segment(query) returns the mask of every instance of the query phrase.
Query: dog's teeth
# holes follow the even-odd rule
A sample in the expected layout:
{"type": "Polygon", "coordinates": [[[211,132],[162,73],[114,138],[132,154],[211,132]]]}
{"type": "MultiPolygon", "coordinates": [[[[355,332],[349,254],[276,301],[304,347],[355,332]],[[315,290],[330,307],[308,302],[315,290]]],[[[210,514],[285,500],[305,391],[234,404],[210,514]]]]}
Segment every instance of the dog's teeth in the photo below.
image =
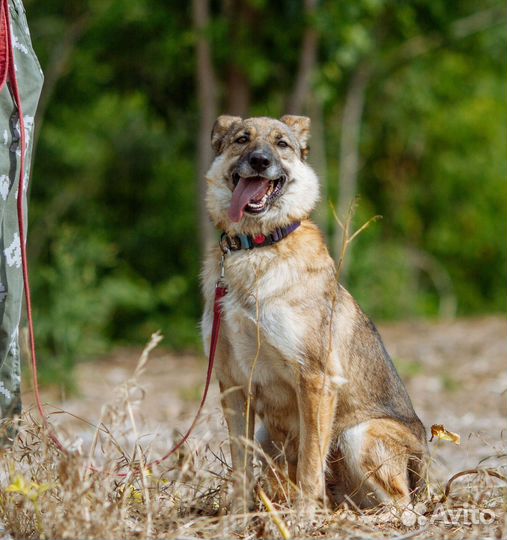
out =
{"type": "Polygon", "coordinates": [[[267,191],[262,198],[258,201],[250,201],[247,206],[249,208],[253,211],[261,210],[265,207],[270,196],[276,191],[274,185],[274,183],[271,183],[270,186],[267,191]]]}
{"type": "Polygon", "coordinates": [[[256,209],[262,208],[265,204],[267,200],[268,196],[268,193],[266,193],[260,201],[256,202],[251,202],[247,205],[250,207],[256,209]]]}

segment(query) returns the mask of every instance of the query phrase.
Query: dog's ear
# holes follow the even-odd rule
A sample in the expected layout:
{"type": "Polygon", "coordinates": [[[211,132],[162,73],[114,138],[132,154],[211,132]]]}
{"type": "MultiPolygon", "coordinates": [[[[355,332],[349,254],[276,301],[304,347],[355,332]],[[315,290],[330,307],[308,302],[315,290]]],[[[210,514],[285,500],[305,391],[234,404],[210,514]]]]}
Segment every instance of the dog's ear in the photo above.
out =
{"type": "Polygon", "coordinates": [[[279,120],[286,124],[293,132],[296,136],[300,145],[302,159],[306,159],[309,151],[308,141],[310,137],[310,126],[311,122],[309,117],[292,115],[285,115],[279,120]]]}
{"type": "Polygon", "coordinates": [[[221,115],[216,120],[212,129],[211,138],[211,144],[213,149],[217,155],[220,154],[223,149],[222,146],[223,140],[225,136],[231,127],[242,120],[241,117],[226,115],[221,115]]]}

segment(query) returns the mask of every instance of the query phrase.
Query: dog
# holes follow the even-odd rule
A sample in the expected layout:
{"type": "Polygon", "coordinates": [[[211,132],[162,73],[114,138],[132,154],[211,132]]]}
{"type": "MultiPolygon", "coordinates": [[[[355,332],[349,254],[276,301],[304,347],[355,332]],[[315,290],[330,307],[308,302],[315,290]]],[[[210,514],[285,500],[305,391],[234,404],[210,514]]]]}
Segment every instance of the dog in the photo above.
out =
{"type": "Polygon", "coordinates": [[[256,416],[263,422],[257,438],[265,452],[275,460],[285,459],[289,476],[308,500],[330,500],[337,505],[347,499],[363,507],[385,504],[407,505],[424,476],[424,460],[427,451],[425,429],[414,411],[411,401],[373,323],[367,318],[350,294],[337,281],[335,266],[318,227],[308,219],[319,198],[319,180],[307,161],[310,118],[286,114],[279,120],[265,117],[243,118],[223,115],[214,124],[211,141],[215,156],[206,176],[207,185],[206,204],[212,222],[222,234],[221,244],[211,249],[205,261],[202,278],[205,307],[201,325],[205,348],[209,354],[215,287],[220,277],[220,262],[223,255],[224,281],[229,291],[222,301],[222,324],[216,352],[216,368],[230,440],[232,465],[238,477],[252,479],[252,446],[256,416]]]}

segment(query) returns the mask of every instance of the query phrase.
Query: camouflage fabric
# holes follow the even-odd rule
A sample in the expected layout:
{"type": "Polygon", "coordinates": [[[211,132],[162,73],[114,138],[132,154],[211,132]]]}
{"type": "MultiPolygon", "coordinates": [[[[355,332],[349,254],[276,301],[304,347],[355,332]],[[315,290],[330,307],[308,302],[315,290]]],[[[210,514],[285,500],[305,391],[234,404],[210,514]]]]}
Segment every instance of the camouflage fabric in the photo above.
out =
{"type": "MultiPolygon", "coordinates": [[[[20,244],[17,214],[17,204],[21,148],[20,148],[19,115],[7,83],[0,94],[0,277],[0,419],[7,429],[0,429],[0,444],[5,445],[13,434],[12,422],[8,421],[21,413],[19,327],[23,297],[23,285],[20,244]]],[[[23,109],[25,128],[26,145],[24,190],[25,210],[26,216],[26,194],[33,142],[34,119],[43,81],[43,74],[32,46],[24,9],[21,0],[10,0],[9,4],[16,73],[23,109]]]]}

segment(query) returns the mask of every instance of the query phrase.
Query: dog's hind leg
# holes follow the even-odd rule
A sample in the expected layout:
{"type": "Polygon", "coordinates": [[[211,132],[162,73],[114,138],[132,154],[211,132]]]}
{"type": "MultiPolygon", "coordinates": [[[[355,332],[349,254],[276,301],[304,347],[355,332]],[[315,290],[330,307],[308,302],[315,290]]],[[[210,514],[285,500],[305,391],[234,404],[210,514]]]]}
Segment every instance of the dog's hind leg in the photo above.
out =
{"type": "Polygon", "coordinates": [[[416,437],[409,428],[400,422],[390,419],[373,419],[357,425],[345,431],[339,438],[339,444],[348,472],[354,480],[355,488],[349,495],[353,500],[362,506],[370,506],[376,503],[391,504],[398,506],[404,506],[410,503],[411,498],[413,470],[408,470],[423,452],[423,444],[416,437]]]}

